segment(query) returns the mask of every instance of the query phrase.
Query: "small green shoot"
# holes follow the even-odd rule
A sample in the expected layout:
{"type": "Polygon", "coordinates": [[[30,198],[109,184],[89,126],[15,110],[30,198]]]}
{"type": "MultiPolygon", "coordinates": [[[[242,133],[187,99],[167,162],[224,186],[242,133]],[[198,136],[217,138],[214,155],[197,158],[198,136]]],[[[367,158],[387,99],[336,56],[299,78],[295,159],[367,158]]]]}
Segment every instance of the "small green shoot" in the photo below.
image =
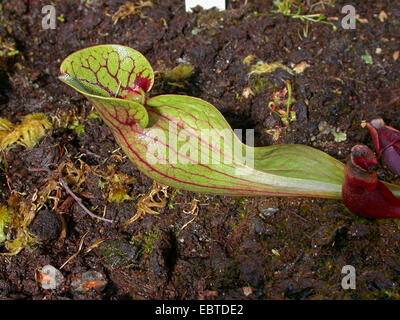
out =
{"type": "Polygon", "coordinates": [[[347,137],[347,134],[344,132],[337,132],[333,130],[332,129],[332,133],[334,137],[335,142],[341,142],[346,141],[347,137]]]}
{"type": "Polygon", "coordinates": [[[361,56],[365,63],[369,65],[372,65],[373,63],[373,59],[368,50],[365,50],[365,54],[361,56]]]}
{"type": "Polygon", "coordinates": [[[333,23],[326,21],[327,17],[324,15],[319,13],[313,14],[302,14],[302,9],[301,5],[298,6],[296,13],[292,13],[293,4],[291,0],[274,0],[273,3],[277,9],[272,11],[272,13],[279,13],[285,16],[300,20],[306,23],[306,25],[303,33],[306,38],[308,36],[309,22],[321,23],[326,24],[331,26],[335,32],[337,28],[333,23]]]}
{"type": "Polygon", "coordinates": [[[280,257],[280,255],[279,251],[275,249],[271,249],[271,251],[276,257],[280,257]]]}
{"type": "Polygon", "coordinates": [[[85,126],[82,124],[77,120],[76,119],[70,127],[70,129],[72,129],[79,135],[83,134],[85,131],[85,126]]]}
{"type": "Polygon", "coordinates": [[[280,118],[284,126],[276,128],[267,129],[265,132],[268,134],[272,135],[274,141],[278,141],[282,134],[289,126],[293,122],[297,120],[296,112],[290,109],[291,107],[296,100],[292,97],[292,88],[291,84],[288,79],[286,82],[286,87],[279,91],[274,93],[272,97],[273,101],[269,102],[268,106],[272,113],[277,114],[280,118]]]}
{"type": "Polygon", "coordinates": [[[61,15],[57,17],[57,20],[63,23],[65,22],[65,18],[64,14],[61,14],[61,15]]]}
{"type": "Polygon", "coordinates": [[[192,29],[191,34],[195,36],[201,31],[201,29],[196,27],[192,29]]]}
{"type": "Polygon", "coordinates": [[[11,51],[7,53],[7,56],[11,57],[12,56],[18,55],[20,52],[19,50],[13,50],[15,51],[11,51]]]}

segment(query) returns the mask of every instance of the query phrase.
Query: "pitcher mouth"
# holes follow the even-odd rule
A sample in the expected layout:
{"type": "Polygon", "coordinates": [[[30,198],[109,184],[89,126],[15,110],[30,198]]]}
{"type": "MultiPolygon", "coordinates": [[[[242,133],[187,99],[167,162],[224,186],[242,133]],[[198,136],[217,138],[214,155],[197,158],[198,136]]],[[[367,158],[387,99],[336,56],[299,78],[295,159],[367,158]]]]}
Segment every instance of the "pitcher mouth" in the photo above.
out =
{"type": "MultiPolygon", "coordinates": [[[[385,123],[382,118],[377,118],[379,119],[373,119],[370,123],[371,126],[377,129],[381,129],[381,128],[385,127],[385,123]]],[[[367,125],[369,125],[368,123],[367,125]]]]}
{"type": "Polygon", "coordinates": [[[377,159],[375,155],[371,149],[364,145],[356,145],[352,148],[351,153],[351,160],[352,164],[353,164],[363,171],[368,172],[372,172],[379,164],[377,159]]]}

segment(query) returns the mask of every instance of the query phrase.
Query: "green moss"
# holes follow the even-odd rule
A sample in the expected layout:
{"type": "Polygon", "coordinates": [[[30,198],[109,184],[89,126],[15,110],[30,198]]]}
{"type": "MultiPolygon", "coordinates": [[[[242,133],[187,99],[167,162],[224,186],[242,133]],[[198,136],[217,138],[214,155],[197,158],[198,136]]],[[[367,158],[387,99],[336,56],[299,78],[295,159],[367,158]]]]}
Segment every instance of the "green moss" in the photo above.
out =
{"type": "Polygon", "coordinates": [[[268,80],[263,77],[261,77],[256,79],[255,79],[252,85],[252,88],[255,93],[258,94],[265,88],[269,85],[273,85],[273,83],[272,82],[268,80]]]}
{"type": "Polygon", "coordinates": [[[129,193],[131,190],[130,185],[135,183],[135,179],[122,172],[117,172],[114,166],[110,165],[107,169],[107,171],[99,181],[98,184],[101,189],[105,190],[105,197],[109,202],[113,202],[120,203],[126,201],[133,200],[133,197],[129,193]]]}
{"type": "Polygon", "coordinates": [[[312,208],[311,210],[310,206],[306,205],[308,206],[301,206],[300,209],[302,213],[307,214],[311,213],[312,212],[312,208]]]}
{"type": "Polygon", "coordinates": [[[293,73],[292,69],[291,69],[279,62],[273,62],[269,63],[262,61],[258,61],[257,63],[251,66],[251,69],[249,75],[255,74],[257,75],[264,74],[268,74],[272,73],[279,68],[284,70],[291,74],[293,74],[293,73]]]}
{"type": "Polygon", "coordinates": [[[200,12],[197,17],[196,22],[197,27],[203,26],[207,29],[212,29],[216,27],[220,27],[221,26],[220,22],[223,22],[225,14],[223,11],[219,11],[214,9],[210,9],[212,10],[208,10],[200,12]]]}
{"type": "Polygon", "coordinates": [[[96,110],[93,110],[89,113],[88,118],[89,119],[97,119],[102,120],[101,116],[100,115],[96,110]]]}
{"type": "Polygon", "coordinates": [[[113,202],[120,203],[124,201],[128,201],[133,200],[133,196],[132,198],[128,193],[130,191],[130,187],[125,185],[118,184],[118,187],[111,188],[108,194],[107,199],[109,202],[113,202]]]}
{"type": "Polygon", "coordinates": [[[13,50],[15,51],[11,51],[7,53],[7,56],[11,57],[12,56],[18,55],[20,52],[19,50],[13,50]]]}
{"type": "Polygon", "coordinates": [[[137,248],[128,243],[127,241],[119,239],[114,240],[107,240],[100,245],[96,251],[104,260],[105,264],[108,268],[112,270],[116,268],[125,267],[129,265],[134,265],[138,262],[136,261],[137,255],[137,248]]]}
{"type": "Polygon", "coordinates": [[[139,251],[138,252],[140,256],[149,257],[150,257],[154,250],[158,241],[160,240],[161,232],[158,227],[153,227],[155,228],[149,228],[144,232],[132,237],[130,244],[138,247],[139,251]]]}
{"type": "Polygon", "coordinates": [[[64,14],[61,14],[61,15],[57,17],[57,20],[63,23],[64,21],[65,23],[65,19],[64,14]]]}
{"type": "Polygon", "coordinates": [[[194,72],[194,66],[190,64],[181,64],[172,69],[169,69],[165,71],[165,78],[170,81],[177,82],[187,80],[191,78],[194,72]]]}
{"type": "Polygon", "coordinates": [[[11,221],[11,212],[6,205],[0,205],[0,243],[4,242],[6,239],[5,229],[11,221]]]}
{"type": "Polygon", "coordinates": [[[176,189],[177,190],[173,191],[169,199],[168,204],[168,208],[173,209],[174,209],[175,204],[179,201],[177,198],[177,196],[181,195],[182,193],[180,190],[176,189]]]}

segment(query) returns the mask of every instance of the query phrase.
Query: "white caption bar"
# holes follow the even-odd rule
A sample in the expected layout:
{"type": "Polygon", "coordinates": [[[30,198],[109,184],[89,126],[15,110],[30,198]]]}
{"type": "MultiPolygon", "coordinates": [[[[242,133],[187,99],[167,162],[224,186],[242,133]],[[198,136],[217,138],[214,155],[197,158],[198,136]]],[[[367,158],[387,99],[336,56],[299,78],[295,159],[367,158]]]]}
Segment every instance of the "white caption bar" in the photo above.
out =
{"type": "Polygon", "coordinates": [[[191,12],[193,7],[194,8],[198,5],[204,8],[205,9],[210,9],[214,7],[215,7],[220,10],[225,10],[226,8],[226,0],[185,0],[185,4],[186,10],[187,12],[191,12]]]}

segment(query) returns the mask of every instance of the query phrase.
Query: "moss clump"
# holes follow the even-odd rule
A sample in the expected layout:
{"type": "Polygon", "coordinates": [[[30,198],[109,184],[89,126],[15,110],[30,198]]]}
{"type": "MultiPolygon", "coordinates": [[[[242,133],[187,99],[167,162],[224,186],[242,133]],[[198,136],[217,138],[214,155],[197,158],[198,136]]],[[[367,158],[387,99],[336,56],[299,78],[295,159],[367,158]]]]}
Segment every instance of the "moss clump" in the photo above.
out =
{"type": "Polygon", "coordinates": [[[115,171],[115,167],[112,165],[107,167],[107,171],[99,181],[99,185],[101,189],[105,189],[105,197],[109,202],[113,202],[120,203],[126,200],[133,200],[132,196],[128,195],[131,190],[130,185],[135,183],[135,179],[133,177],[129,176],[124,173],[115,171]]]}
{"type": "Polygon", "coordinates": [[[288,67],[279,62],[273,62],[269,63],[261,61],[258,61],[256,64],[252,65],[250,70],[249,75],[255,74],[257,75],[264,74],[268,74],[273,72],[277,69],[280,68],[286,71],[291,74],[293,74],[293,71],[288,67]]]}
{"type": "Polygon", "coordinates": [[[115,186],[110,190],[108,194],[107,199],[109,202],[113,202],[120,203],[127,200],[133,200],[133,199],[128,193],[130,190],[129,186],[123,185],[118,185],[118,187],[115,187],[115,186]]]}
{"type": "Polygon", "coordinates": [[[290,68],[279,62],[270,62],[270,63],[259,60],[258,62],[254,63],[257,58],[255,55],[251,54],[243,59],[243,63],[247,66],[249,71],[248,74],[249,77],[253,75],[252,80],[252,87],[256,94],[260,93],[263,89],[269,85],[274,86],[273,82],[268,79],[268,75],[272,73],[278,69],[282,69],[289,73],[293,75],[293,70],[290,68]]]}
{"type": "Polygon", "coordinates": [[[171,69],[167,69],[165,72],[165,78],[169,81],[175,82],[179,82],[190,79],[192,76],[194,72],[194,66],[190,64],[181,64],[171,69]]]}
{"type": "Polygon", "coordinates": [[[6,207],[1,206],[0,210],[0,214],[4,219],[0,218],[3,222],[3,237],[4,235],[4,228],[7,227],[8,229],[4,244],[7,251],[7,253],[2,253],[10,256],[18,254],[22,249],[31,247],[38,241],[36,237],[31,234],[28,229],[29,225],[35,216],[35,210],[37,205],[32,202],[30,206],[21,195],[14,192],[8,200],[8,206],[6,207]]]}
{"type": "Polygon", "coordinates": [[[272,82],[262,77],[254,80],[252,86],[255,93],[256,94],[258,94],[265,88],[269,85],[274,86],[272,82]]]}
{"type": "Polygon", "coordinates": [[[155,248],[157,243],[160,239],[161,235],[161,232],[158,227],[154,227],[156,228],[149,228],[144,232],[132,237],[130,244],[139,248],[138,252],[140,256],[146,257],[150,257],[152,254],[155,248]]]}
{"type": "Polygon", "coordinates": [[[27,148],[33,148],[36,144],[45,134],[47,129],[51,129],[52,125],[46,115],[41,113],[36,113],[27,115],[22,122],[18,125],[14,125],[8,120],[0,117],[0,151],[6,148],[15,143],[25,146],[27,148]]]}
{"type": "Polygon", "coordinates": [[[119,268],[138,264],[136,259],[138,254],[136,247],[131,245],[125,240],[119,239],[114,240],[107,240],[102,243],[96,251],[104,260],[107,267],[112,270],[119,268]]]}
{"type": "Polygon", "coordinates": [[[196,27],[200,29],[204,29],[208,31],[211,36],[215,35],[218,31],[224,27],[223,25],[225,22],[226,18],[226,14],[222,11],[218,11],[218,10],[214,8],[214,9],[200,11],[196,19],[196,27]]]}
{"type": "Polygon", "coordinates": [[[6,239],[7,238],[6,235],[5,229],[6,229],[11,220],[12,216],[11,212],[7,206],[3,204],[1,204],[0,207],[0,243],[4,242],[6,239]]]}

